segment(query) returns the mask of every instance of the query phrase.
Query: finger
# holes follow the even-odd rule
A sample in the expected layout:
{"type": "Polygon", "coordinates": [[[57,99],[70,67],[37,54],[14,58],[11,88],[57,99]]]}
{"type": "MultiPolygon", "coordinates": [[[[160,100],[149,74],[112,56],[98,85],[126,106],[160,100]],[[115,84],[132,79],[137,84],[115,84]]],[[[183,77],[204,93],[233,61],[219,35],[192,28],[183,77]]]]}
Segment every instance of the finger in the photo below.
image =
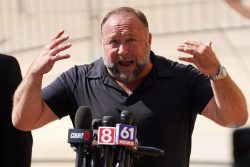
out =
{"type": "Polygon", "coordinates": [[[59,55],[59,54],[51,58],[51,61],[55,62],[56,61],[70,58],[70,54],[59,55]]]}
{"type": "Polygon", "coordinates": [[[71,47],[72,46],[69,42],[68,44],[63,44],[58,46],[54,48],[50,51],[50,54],[53,56],[57,55],[58,53],[67,49],[71,47]]]}
{"type": "Polygon", "coordinates": [[[60,37],[61,37],[61,36],[64,32],[63,28],[55,37],[54,36],[52,40],[56,39],[60,37]]]}
{"type": "Polygon", "coordinates": [[[212,41],[208,42],[208,45],[211,49],[212,45],[212,42],[210,42],[212,41]]]}
{"type": "Polygon", "coordinates": [[[187,40],[183,42],[185,43],[183,44],[188,45],[195,46],[199,46],[203,43],[199,41],[189,40],[187,40]]]}
{"type": "Polygon", "coordinates": [[[177,47],[178,52],[179,51],[184,52],[185,45],[183,44],[179,45],[177,47]]]}
{"type": "Polygon", "coordinates": [[[182,52],[192,54],[193,50],[192,46],[188,45],[184,44],[186,45],[179,45],[177,48],[177,50],[182,52]]]}
{"type": "Polygon", "coordinates": [[[49,45],[49,49],[54,49],[56,47],[60,44],[64,42],[69,39],[69,36],[65,36],[63,37],[58,38],[54,40],[53,40],[50,46],[49,45]]]}
{"type": "Polygon", "coordinates": [[[194,47],[192,48],[195,49],[203,46],[206,47],[207,46],[211,48],[212,44],[212,42],[211,41],[204,43],[199,41],[187,40],[183,43],[186,45],[190,45],[194,47]]]}
{"type": "Polygon", "coordinates": [[[63,36],[65,37],[60,37],[56,39],[52,38],[54,39],[46,45],[45,48],[52,49],[61,43],[69,39],[69,36],[63,36]]]}
{"type": "Polygon", "coordinates": [[[181,44],[176,47],[178,48],[184,48],[184,44],[181,44]]]}
{"type": "Polygon", "coordinates": [[[179,60],[184,61],[189,63],[193,63],[193,57],[183,57],[182,56],[178,57],[179,60]]]}

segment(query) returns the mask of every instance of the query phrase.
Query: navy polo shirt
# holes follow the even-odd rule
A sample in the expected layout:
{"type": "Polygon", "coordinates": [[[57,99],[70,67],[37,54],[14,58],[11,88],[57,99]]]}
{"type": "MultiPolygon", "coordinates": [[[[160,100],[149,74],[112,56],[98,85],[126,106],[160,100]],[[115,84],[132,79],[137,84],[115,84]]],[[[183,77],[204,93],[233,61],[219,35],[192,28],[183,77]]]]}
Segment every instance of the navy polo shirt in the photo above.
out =
{"type": "Polygon", "coordinates": [[[75,113],[79,106],[89,106],[92,111],[92,115],[93,119],[98,118],[102,119],[103,116],[112,116],[118,123],[121,111],[126,110],[131,111],[136,125],[138,129],[137,136],[140,145],[155,147],[165,150],[165,156],[159,158],[144,156],[138,160],[134,160],[134,166],[139,167],[150,167],[154,166],[161,167],[187,167],[189,163],[189,159],[191,150],[191,138],[197,114],[201,112],[213,96],[209,79],[192,66],[180,64],[169,60],[163,57],[158,56],[151,52],[150,57],[153,64],[153,68],[149,74],[135,90],[129,95],[110,77],[104,64],[102,58],[88,65],[75,66],[62,74],[53,82],[42,90],[42,94],[45,101],[48,105],[59,118],[69,115],[73,123],[75,113]]]}

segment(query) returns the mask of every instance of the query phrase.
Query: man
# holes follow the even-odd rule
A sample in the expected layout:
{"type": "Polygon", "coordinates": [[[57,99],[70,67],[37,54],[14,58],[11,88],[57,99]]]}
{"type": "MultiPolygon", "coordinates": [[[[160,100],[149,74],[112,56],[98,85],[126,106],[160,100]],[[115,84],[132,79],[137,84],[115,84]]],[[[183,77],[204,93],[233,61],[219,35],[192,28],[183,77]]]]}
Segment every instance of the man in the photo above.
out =
{"type": "Polygon", "coordinates": [[[144,157],[140,160],[134,162],[134,166],[153,167],[151,166],[163,167],[167,166],[174,167],[188,167],[191,148],[191,136],[197,114],[201,114],[223,126],[230,127],[239,127],[246,123],[248,116],[245,99],[242,93],[227,73],[216,57],[211,47],[211,41],[208,45],[195,41],[187,41],[178,47],[179,51],[190,54],[190,57],[180,57],[180,60],[193,63],[199,70],[190,65],[186,66],[155,55],[150,49],[152,36],[149,31],[147,19],[140,11],[127,7],[121,7],[112,11],[105,16],[101,25],[101,30],[103,53],[103,57],[89,65],[76,66],[65,72],[51,84],[41,91],[41,86],[43,75],[51,70],[56,61],[69,58],[68,54],[60,55],[60,52],[69,48],[72,44],[64,43],[69,37],[64,35],[64,30],[57,34],[53,39],[42,51],[40,55],[30,67],[24,80],[15,93],[13,115],[13,122],[16,127],[25,130],[29,130],[41,127],[50,122],[67,115],[73,120],[76,111],[79,106],[91,106],[93,119],[109,115],[118,121],[122,110],[132,111],[138,131],[138,141],[142,145],[160,148],[165,150],[165,157],[158,158],[144,157]]]}
{"type": "Polygon", "coordinates": [[[13,126],[11,119],[12,107],[13,103],[12,103],[14,91],[15,91],[19,83],[21,82],[22,78],[20,67],[17,60],[11,56],[0,54],[0,69],[1,73],[0,88],[0,123],[1,135],[0,139],[1,155],[0,167],[30,167],[31,163],[32,151],[32,145],[33,141],[32,139],[32,135],[30,131],[25,132],[17,129],[13,126]]]}

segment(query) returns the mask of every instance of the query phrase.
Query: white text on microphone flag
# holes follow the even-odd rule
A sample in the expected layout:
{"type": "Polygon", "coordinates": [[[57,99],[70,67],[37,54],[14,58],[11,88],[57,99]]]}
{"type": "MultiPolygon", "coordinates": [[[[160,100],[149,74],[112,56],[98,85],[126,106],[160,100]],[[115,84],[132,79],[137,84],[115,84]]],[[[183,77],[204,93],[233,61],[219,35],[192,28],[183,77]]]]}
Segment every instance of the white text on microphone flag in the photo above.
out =
{"type": "Polygon", "coordinates": [[[118,124],[116,124],[116,145],[120,145],[130,147],[132,147],[136,146],[137,127],[132,125],[118,124]]]}
{"type": "Polygon", "coordinates": [[[80,129],[69,129],[68,132],[68,143],[74,144],[78,144],[82,143],[91,144],[93,139],[91,138],[93,138],[93,134],[92,130],[80,129]]]}

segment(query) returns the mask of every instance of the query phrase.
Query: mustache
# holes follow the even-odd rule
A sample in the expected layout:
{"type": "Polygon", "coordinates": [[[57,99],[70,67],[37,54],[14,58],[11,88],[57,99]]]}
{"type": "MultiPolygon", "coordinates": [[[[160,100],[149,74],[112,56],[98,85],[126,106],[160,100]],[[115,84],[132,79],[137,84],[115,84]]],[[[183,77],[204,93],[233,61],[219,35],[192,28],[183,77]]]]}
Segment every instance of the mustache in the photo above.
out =
{"type": "Polygon", "coordinates": [[[136,61],[136,59],[137,61],[136,56],[120,55],[118,55],[118,57],[117,61],[136,61]]]}

